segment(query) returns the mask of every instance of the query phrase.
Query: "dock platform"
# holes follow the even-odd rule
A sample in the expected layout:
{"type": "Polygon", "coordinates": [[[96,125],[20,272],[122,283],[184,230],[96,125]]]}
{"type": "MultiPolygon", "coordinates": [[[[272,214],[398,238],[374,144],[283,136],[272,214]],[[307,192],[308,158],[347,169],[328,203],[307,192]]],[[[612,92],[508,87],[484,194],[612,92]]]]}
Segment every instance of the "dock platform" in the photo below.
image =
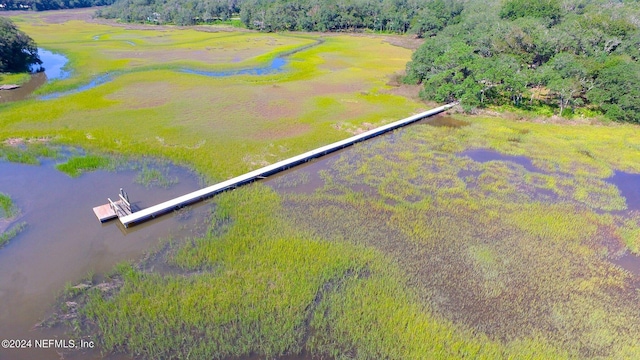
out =
{"type": "Polygon", "coordinates": [[[110,203],[99,206],[93,208],[94,213],[100,222],[104,222],[120,217],[126,216],[131,214],[131,213],[126,206],[123,201],[119,200],[114,203],[117,213],[116,212],[110,203]]]}
{"type": "Polygon", "coordinates": [[[122,189],[120,189],[120,200],[115,201],[115,202],[108,198],[108,203],[103,205],[98,206],[93,208],[94,213],[100,222],[103,223],[116,218],[120,218],[125,217],[132,214],[132,207],[129,201],[127,193],[122,189]]]}

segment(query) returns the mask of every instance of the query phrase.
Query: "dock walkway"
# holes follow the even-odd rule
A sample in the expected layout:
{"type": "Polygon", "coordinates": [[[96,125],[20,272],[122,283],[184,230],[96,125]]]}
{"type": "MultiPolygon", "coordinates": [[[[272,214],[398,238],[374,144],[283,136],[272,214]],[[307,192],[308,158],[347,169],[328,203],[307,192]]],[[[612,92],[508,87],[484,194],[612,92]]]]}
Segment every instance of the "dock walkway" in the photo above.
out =
{"type": "Polygon", "coordinates": [[[280,161],[245,174],[196,191],[181,196],[147,208],[122,216],[117,216],[125,227],[141,222],[205,199],[217,194],[274,174],[311,160],[339,150],[399,128],[445,111],[458,104],[452,103],[420,113],[334,143],[304,153],[285,160],[280,161]]]}

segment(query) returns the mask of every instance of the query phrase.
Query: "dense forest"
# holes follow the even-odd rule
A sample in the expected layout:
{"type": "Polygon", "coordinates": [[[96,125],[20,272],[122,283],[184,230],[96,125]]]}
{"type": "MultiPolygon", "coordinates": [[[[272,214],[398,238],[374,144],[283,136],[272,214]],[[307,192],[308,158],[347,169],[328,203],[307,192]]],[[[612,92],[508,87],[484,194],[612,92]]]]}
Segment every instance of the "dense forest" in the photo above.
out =
{"type": "Polygon", "coordinates": [[[26,34],[18,29],[12,21],[5,17],[0,17],[0,73],[9,72],[22,72],[29,71],[31,65],[42,63],[39,58],[37,52],[37,47],[34,41],[26,34]]]}
{"type": "Polygon", "coordinates": [[[88,7],[107,5],[111,5],[115,0],[0,0],[0,10],[34,10],[39,11],[64,9],[88,7]]]}

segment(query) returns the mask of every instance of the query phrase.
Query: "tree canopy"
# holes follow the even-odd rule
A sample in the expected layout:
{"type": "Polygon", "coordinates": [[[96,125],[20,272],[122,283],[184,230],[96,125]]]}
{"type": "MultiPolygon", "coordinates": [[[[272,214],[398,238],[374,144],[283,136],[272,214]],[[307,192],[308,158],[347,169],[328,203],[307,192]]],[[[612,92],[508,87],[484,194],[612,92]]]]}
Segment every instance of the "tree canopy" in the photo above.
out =
{"type": "Polygon", "coordinates": [[[5,17],[0,17],[0,72],[24,72],[29,70],[31,65],[42,63],[39,58],[37,52],[37,47],[34,41],[27,35],[23,32],[19,30],[11,20],[5,17]]]}
{"type": "Polygon", "coordinates": [[[162,23],[171,23],[179,25],[187,25],[215,20],[226,20],[237,14],[246,27],[263,31],[280,31],[285,30],[308,31],[357,31],[366,29],[370,30],[401,33],[412,32],[420,36],[430,35],[447,25],[454,22],[462,10],[462,3],[452,0],[432,0],[428,1],[410,0],[194,0],[186,3],[182,0],[117,0],[113,6],[100,10],[99,16],[110,18],[118,18],[125,21],[132,21],[162,23]]]}
{"type": "Polygon", "coordinates": [[[448,25],[424,43],[414,54],[412,60],[408,65],[406,82],[423,84],[422,98],[439,101],[459,100],[466,109],[507,104],[524,108],[541,105],[557,109],[558,114],[567,115],[580,108],[601,113],[614,120],[640,122],[640,63],[640,5],[636,2],[616,2],[592,0],[566,0],[561,3],[556,0],[534,2],[522,0],[492,1],[480,1],[468,0],[457,24],[448,25]]]}

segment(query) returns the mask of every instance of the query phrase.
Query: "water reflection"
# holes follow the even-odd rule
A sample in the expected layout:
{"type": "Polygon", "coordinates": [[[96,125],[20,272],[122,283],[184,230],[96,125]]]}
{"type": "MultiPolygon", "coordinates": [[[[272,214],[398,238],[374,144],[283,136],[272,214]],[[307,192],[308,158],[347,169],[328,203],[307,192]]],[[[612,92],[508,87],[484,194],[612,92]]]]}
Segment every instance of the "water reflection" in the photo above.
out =
{"type": "Polygon", "coordinates": [[[43,63],[35,67],[32,67],[31,71],[40,71],[38,70],[43,67],[47,80],[65,79],[70,76],[70,72],[64,69],[68,61],[68,59],[64,56],[38,47],[38,55],[43,63]]]}
{"type": "Polygon", "coordinates": [[[40,48],[38,48],[38,54],[43,63],[37,66],[32,66],[31,71],[35,72],[32,74],[30,80],[23,84],[19,88],[12,90],[6,90],[0,91],[0,103],[12,102],[26,99],[37,89],[49,80],[61,80],[70,77],[70,72],[64,69],[68,61],[65,56],[40,48]]]}
{"type": "Polygon", "coordinates": [[[188,69],[182,69],[181,71],[186,73],[202,75],[212,77],[221,77],[241,75],[265,75],[279,72],[283,71],[283,68],[286,64],[286,60],[282,58],[275,58],[269,65],[262,67],[257,67],[237,70],[221,71],[204,71],[188,69]]]}

